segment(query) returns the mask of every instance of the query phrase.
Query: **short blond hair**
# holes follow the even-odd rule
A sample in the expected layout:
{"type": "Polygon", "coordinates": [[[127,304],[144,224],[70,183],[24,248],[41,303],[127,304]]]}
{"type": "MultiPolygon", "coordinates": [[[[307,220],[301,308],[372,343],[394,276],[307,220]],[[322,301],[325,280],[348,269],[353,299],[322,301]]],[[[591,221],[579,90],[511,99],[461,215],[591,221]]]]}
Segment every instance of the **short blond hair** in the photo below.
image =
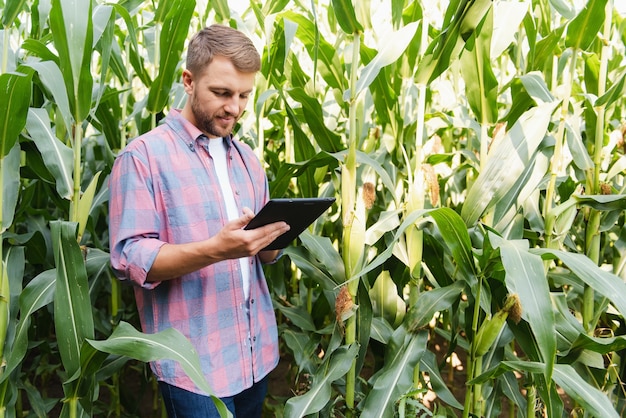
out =
{"type": "Polygon", "coordinates": [[[215,24],[206,27],[195,34],[189,42],[186,61],[187,69],[194,74],[201,74],[211,62],[215,56],[222,56],[230,60],[238,71],[251,73],[259,71],[261,66],[261,62],[259,54],[251,40],[244,33],[224,25],[215,24]]]}

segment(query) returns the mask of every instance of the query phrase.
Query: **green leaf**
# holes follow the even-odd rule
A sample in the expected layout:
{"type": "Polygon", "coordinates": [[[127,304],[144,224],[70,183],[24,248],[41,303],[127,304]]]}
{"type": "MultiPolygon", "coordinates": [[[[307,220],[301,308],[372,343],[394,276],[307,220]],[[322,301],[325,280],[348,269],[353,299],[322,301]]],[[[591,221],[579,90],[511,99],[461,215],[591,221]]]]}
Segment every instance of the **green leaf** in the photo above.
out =
{"type": "Polygon", "coordinates": [[[70,131],[72,127],[73,119],[72,113],[70,109],[70,104],[62,72],[58,65],[53,61],[43,61],[39,62],[34,62],[27,64],[37,72],[40,79],[46,88],[52,95],[51,101],[55,103],[58,119],[62,120],[65,124],[66,130],[70,131]]]}
{"type": "Polygon", "coordinates": [[[14,341],[11,349],[7,351],[6,368],[0,376],[0,383],[7,379],[14,369],[20,365],[27,351],[29,341],[28,336],[31,315],[41,308],[53,302],[56,276],[56,270],[48,270],[39,274],[26,285],[19,297],[20,315],[20,319],[16,329],[14,341]]]}
{"type": "Polygon", "coordinates": [[[284,11],[283,18],[297,23],[298,27],[296,35],[303,44],[314,62],[314,65],[319,66],[320,73],[324,80],[330,87],[343,90],[343,85],[346,84],[340,59],[340,54],[337,54],[334,46],[325,40],[325,38],[317,31],[313,21],[309,18],[295,13],[291,11],[284,11]]]}
{"type": "Polygon", "coordinates": [[[91,57],[93,49],[92,5],[90,0],[52,0],[52,7],[50,13],[50,25],[54,41],[54,45],[59,54],[60,66],[75,122],[79,122],[85,119],[90,112],[93,81],[93,77],[91,73],[91,57]]]}
{"type": "Polygon", "coordinates": [[[68,376],[72,376],[80,369],[80,354],[81,346],[86,339],[94,337],[94,327],[88,288],[87,276],[82,251],[76,240],[77,223],[62,221],[52,221],[51,225],[52,241],[54,252],[56,268],[56,288],[54,302],[54,309],[55,329],[62,362],[68,376]]]}
{"type": "Polygon", "coordinates": [[[498,114],[497,98],[498,90],[498,82],[493,71],[490,50],[492,41],[493,23],[493,12],[490,8],[483,22],[478,27],[472,42],[468,42],[466,48],[461,55],[461,73],[465,81],[465,95],[472,110],[481,124],[492,124],[497,120],[498,114]]]}
{"type": "Polygon", "coordinates": [[[470,237],[467,229],[461,217],[453,210],[449,208],[440,208],[430,212],[430,216],[435,220],[444,241],[461,271],[465,273],[465,277],[468,281],[476,275],[476,268],[473,257],[470,237]]]}
{"type": "Polygon", "coordinates": [[[597,37],[598,32],[600,31],[605,19],[605,12],[607,0],[589,0],[582,11],[571,21],[567,27],[567,31],[565,39],[565,46],[572,48],[587,51],[597,37]]]}
{"type": "Polygon", "coordinates": [[[19,143],[14,143],[13,147],[6,156],[0,159],[0,165],[2,176],[2,197],[1,201],[2,209],[2,216],[0,228],[0,233],[3,233],[9,229],[13,223],[16,208],[18,204],[19,191],[21,186],[20,181],[21,150],[19,143]]]}
{"type": "Polygon", "coordinates": [[[361,418],[379,418],[394,417],[395,403],[412,385],[414,368],[420,360],[425,352],[428,339],[428,332],[422,331],[417,334],[408,333],[404,327],[399,327],[394,334],[393,338],[397,341],[399,348],[391,358],[386,358],[385,365],[375,377],[372,389],[364,401],[361,418]]]}
{"type": "Polygon", "coordinates": [[[126,356],[144,362],[150,362],[162,359],[169,359],[177,361],[190,379],[202,390],[212,397],[221,416],[231,416],[222,401],[214,395],[203,374],[198,355],[189,341],[177,330],[170,328],[155,334],[147,334],[139,332],[126,322],[121,322],[108,339],[101,341],[90,339],[86,341],[97,350],[111,354],[126,356]]]}
{"type": "Polygon", "coordinates": [[[98,183],[99,175],[100,177],[101,172],[97,172],[92,179],[89,185],[80,198],[78,212],[78,238],[79,243],[84,233],[88,220],[95,194],[98,183]]]}
{"type": "Polygon", "coordinates": [[[314,332],[316,331],[316,327],[311,316],[306,309],[302,306],[284,306],[280,304],[274,304],[275,308],[277,309],[284,315],[297,327],[305,331],[314,332]]]}
{"type": "Polygon", "coordinates": [[[555,320],[549,288],[541,258],[529,251],[528,241],[507,241],[490,232],[489,237],[494,247],[500,249],[502,260],[506,274],[505,279],[509,293],[518,295],[521,303],[523,312],[522,316],[529,323],[546,366],[546,379],[550,380],[556,356],[556,341],[555,320]]]}
{"type": "MultiPolygon", "coordinates": [[[[414,38],[419,22],[412,22],[399,30],[390,34],[382,39],[379,44],[380,46],[377,54],[361,71],[355,90],[355,97],[370,86],[370,85],[378,75],[381,69],[396,62],[405,52],[410,43],[414,38]]],[[[344,100],[348,100],[350,96],[349,89],[344,94],[344,100]]]]}
{"type": "Polygon", "coordinates": [[[523,114],[501,140],[493,144],[484,168],[469,190],[461,212],[467,226],[473,225],[483,214],[487,210],[497,203],[516,183],[519,176],[532,161],[538,147],[546,134],[551,119],[551,115],[557,103],[547,103],[531,109],[523,114]]]}
{"type": "Polygon", "coordinates": [[[209,4],[215,11],[218,19],[223,22],[227,22],[231,17],[230,12],[230,8],[227,0],[212,0],[209,4]]]}
{"type": "MultiPolygon", "coordinates": [[[[284,254],[289,257],[296,267],[302,271],[303,277],[307,277],[313,280],[326,290],[333,291],[339,283],[345,280],[345,273],[337,277],[335,276],[327,270],[326,265],[313,257],[311,253],[307,252],[304,247],[294,246],[289,246],[284,250],[284,254]]],[[[307,233],[304,231],[303,235],[307,233]]]]}
{"type": "Polygon", "coordinates": [[[519,78],[528,94],[535,100],[535,103],[550,103],[556,101],[550,90],[546,84],[542,73],[535,71],[523,75],[519,78]]]}
{"type": "Polygon", "coordinates": [[[341,257],[333,245],[329,238],[314,235],[305,230],[300,236],[303,247],[307,249],[320,267],[327,271],[335,283],[342,283],[345,279],[345,268],[341,257]]]}
{"type": "Polygon", "coordinates": [[[295,361],[298,366],[299,371],[313,374],[319,362],[316,352],[319,345],[319,338],[314,337],[315,334],[308,332],[298,332],[291,329],[285,329],[281,334],[282,339],[293,354],[295,361]]]}
{"type": "Polygon", "coordinates": [[[528,13],[530,5],[526,2],[495,2],[493,5],[495,23],[492,36],[493,42],[491,46],[491,58],[495,59],[501,56],[510,45],[516,40],[516,36],[519,32],[523,20],[528,13]]]}
{"type": "Polygon", "coordinates": [[[341,144],[341,137],[329,129],[327,127],[324,120],[322,107],[318,100],[312,97],[300,88],[290,89],[288,94],[302,105],[303,109],[303,115],[317,144],[323,150],[330,153],[339,151],[343,148],[341,144]]]}
{"type": "Polygon", "coordinates": [[[158,113],[165,107],[170,97],[170,92],[173,82],[177,75],[176,71],[181,58],[183,48],[188,35],[192,15],[196,4],[195,0],[172,0],[161,31],[159,39],[159,73],[157,77],[150,88],[147,105],[147,109],[152,113],[158,113]]]}
{"type": "Polygon", "coordinates": [[[569,269],[585,283],[611,301],[619,311],[622,317],[626,317],[626,299],[622,296],[626,294],[626,285],[621,278],[609,272],[603,270],[585,255],[563,251],[548,249],[533,249],[532,252],[545,258],[548,257],[557,258],[563,262],[569,269]]]}
{"type": "Polygon", "coordinates": [[[26,124],[26,128],[31,138],[37,147],[42,157],[46,167],[55,178],[57,194],[64,199],[71,199],[73,191],[73,180],[72,176],[73,166],[73,150],[67,146],[56,137],[52,128],[48,113],[45,109],[39,108],[31,108],[28,114],[28,118],[26,124]]]}
{"type": "Polygon", "coordinates": [[[457,281],[448,286],[437,288],[424,292],[420,293],[414,305],[410,306],[409,310],[404,319],[404,323],[406,328],[411,331],[416,331],[426,326],[432,319],[435,313],[449,309],[459,297],[465,286],[464,281],[457,281]]]}
{"type": "Polygon", "coordinates": [[[463,406],[454,396],[452,392],[448,387],[447,383],[441,375],[435,354],[432,351],[426,350],[423,355],[422,359],[420,361],[420,370],[423,372],[428,373],[430,386],[437,396],[440,399],[452,407],[462,410],[463,406]]]}
{"type": "Polygon", "coordinates": [[[612,403],[603,392],[592,386],[580,376],[571,365],[557,364],[554,369],[554,381],[571,397],[573,401],[580,405],[584,408],[585,413],[591,416],[611,418],[619,416],[612,403]]]}
{"type": "Polygon", "coordinates": [[[331,386],[333,382],[339,379],[347,373],[351,366],[358,352],[358,345],[353,344],[348,347],[344,346],[338,348],[329,355],[327,362],[321,365],[313,376],[313,382],[311,387],[308,392],[303,395],[290,398],[286,403],[284,412],[285,416],[294,417],[301,417],[319,412],[329,401],[331,396],[331,386]]]}
{"type": "Polygon", "coordinates": [[[607,107],[621,99],[626,95],[626,73],[616,82],[610,87],[606,93],[597,99],[594,105],[607,107]]]}
{"type": "Polygon", "coordinates": [[[331,5],[341,29],[346,33],[350,35],[363,31],[363,27],[357,20],[354,8],[352,4],[352,0],[331,0],[331,5]]]}
{"type": "Polygon", "coordinates": [[[458,0],[456,10],[451,8],[445,13],[450,14],[451,18],[445,22],[438,37],[429,45],[424,56],[420,61],[416,73],[416,82],[424,84],[428,84],[450,67],[451,63],[457,60],[465,45],[466,40],[471,36],[493,3],[489,0],[458,0]]]}
{"type": "Polygon", "coordinates": [[[590,207],[599,211],[621,211],[626,210],[626,195],[572,195],[572,198],[576,201],[578,205],[590,207]]]}
{"type": "Polygon", "coordinates": [[[27,0],[5,0],[2,12],[2,26],[6,29],[12,26],[19,13],[23,10],[27,0]]]}
{"type": "Polygon", "coordinates": [[[19,135],[25,125],[31,96],[31,88],[32,70],[25,74],[21,73],[6,73],[0,75],[0,90],[2,97],[0,104],[0,158],[4,158],[11,150],[16,143],[19,135]]]}

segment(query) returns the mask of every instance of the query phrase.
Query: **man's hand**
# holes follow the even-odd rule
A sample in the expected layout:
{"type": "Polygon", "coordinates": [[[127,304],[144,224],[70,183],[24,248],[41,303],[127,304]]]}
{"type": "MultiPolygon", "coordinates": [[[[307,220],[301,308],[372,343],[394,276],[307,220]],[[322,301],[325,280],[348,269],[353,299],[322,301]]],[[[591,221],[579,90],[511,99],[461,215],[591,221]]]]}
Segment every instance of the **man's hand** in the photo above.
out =
{"type": "MultiPolygon", "coordinates": [[[[214,236],[203,241],[184,244],[165,244],[161,247],[153,264],[147,276],[147,281],[160,281],[172,279],[187,274],[223,260],[254,256],[278,237],[289,230],[289,225],[283,221],[265,225],[259,228],[247,230],[243,229],[255,215],[249,208],[244,208],[242,216],[228,223],[214,236]]],[[[262,262],[267,262],[276,258],[278,251],[262,251],[262,262]]]]}
{"type": "Polygon", "coordinates": [[[256,255],[260,251],[290,229],[289,225],[283,221],[272,223],[253,229],[247,230],[243,229],[254,217],[254,213],[248,208],[243,208],[243,215],[239,218],[230,222],[214,237],[223,243],[222,250],[222,256],[224,259],[233,258],[238,258],[256,255]]]}

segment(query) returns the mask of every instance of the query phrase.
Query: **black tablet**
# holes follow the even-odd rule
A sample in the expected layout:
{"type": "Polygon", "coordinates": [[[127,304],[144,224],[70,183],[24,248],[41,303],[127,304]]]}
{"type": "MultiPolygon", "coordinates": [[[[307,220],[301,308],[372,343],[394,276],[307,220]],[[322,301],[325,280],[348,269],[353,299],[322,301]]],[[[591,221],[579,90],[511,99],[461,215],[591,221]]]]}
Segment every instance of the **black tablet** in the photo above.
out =
{"type": "Polygon", "coordinates": [[[335,200],[334,196],[326,198],[297,198],[271,199],[255,216],[244,229],[253,229],[273,222],[284,221],[290,225],[290,230],[280,236],[265,248],[265,250],[281,249],[286,247],[299,235],[331,206],[335,200]]]}

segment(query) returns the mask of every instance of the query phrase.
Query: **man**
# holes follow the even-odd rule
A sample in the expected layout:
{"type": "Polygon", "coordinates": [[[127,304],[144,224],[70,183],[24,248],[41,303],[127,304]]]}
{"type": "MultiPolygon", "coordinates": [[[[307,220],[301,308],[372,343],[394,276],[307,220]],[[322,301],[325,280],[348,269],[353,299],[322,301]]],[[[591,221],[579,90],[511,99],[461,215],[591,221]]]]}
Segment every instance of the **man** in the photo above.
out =
{"type": "MultiPolygon", "coordinates": [[[[117,276],[135,284],[135,294],[143,332],[155,333],[171,327],[180,331],[191,341],[199,355],[203,371],[214,393],[223,400],[233,415],[247,418],[260,415],[267,388],[267,375],[278,363],[277,329],[271,300],[261,265],[276,260],[279,251],[261,251],[264,247],[290,228],[282,221],[249,231],[242,229],[269,199],[267,178],[251,148],[231,136],[234,125],[242,114],[253,90],[256,72],[260,69],[260,57],[253,44],[243,33],[225,26],[213,25],[198,32],[190,41],[182,79],[188,98],[182,110],[172,110],[160,126],[130,142],[117,158],[110,179],[110,232],[111,264],[117,276]]],[[[218,415],[212,400],[197,388],[176,362],[164,360],[151,363],[170,417],[209,417],[218,415]]]]}

